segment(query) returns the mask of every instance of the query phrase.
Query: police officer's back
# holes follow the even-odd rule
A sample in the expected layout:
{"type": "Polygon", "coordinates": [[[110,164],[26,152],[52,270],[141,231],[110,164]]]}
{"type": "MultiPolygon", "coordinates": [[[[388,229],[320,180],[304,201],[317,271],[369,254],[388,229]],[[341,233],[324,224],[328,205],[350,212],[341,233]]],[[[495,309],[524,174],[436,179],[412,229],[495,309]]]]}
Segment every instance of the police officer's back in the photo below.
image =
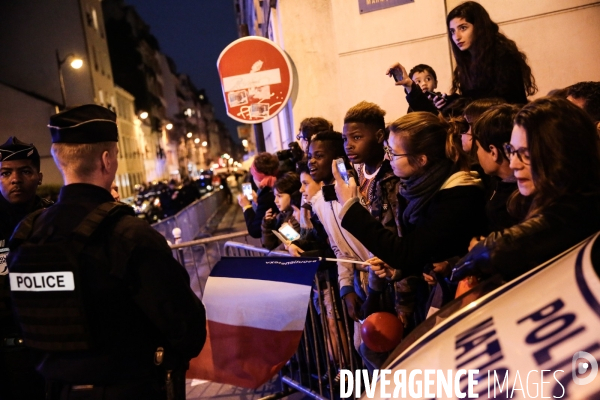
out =
{"type": "Polygon", "coordinates": [[[166,370],[184,371],[188,361],[200,352],[206,336],[204,307],[189,287],[189,277],[183,267],[174,260],[164,238],[144,222],[134,217],[127,207],[114,202],[109,190],[116,173],[118,161],[116,115],[105,108],[87,104],[51,117],[52,153],[65,181],[57,202],[51,209],[27,219],[19,227],[12,239],[9,266],[14,307],[24,334],[25,343],[39,352],[38,369],[46,379],[53,398],[68,398],[69,392],[77,392],[78,398],[143,399],[166,398],[161,388],[166,370]]]}
{"type": "Polygon", "coordinates": [[[43,176],[40,170],[40,159],[37,149],[33,145],[21,141],[14,137],[10,137],[4,144],[0,145],[0,303],[0,400],[8,399],[13,400],[24,399],[28,400],[43,399],[45,390],[43,378],[36,372],[28,349],[24,346],[21,334],[11,311],[8,272],[6,261],[8,246],[8,241],[18,223],[31,212],[50,206],[52,202],[39,198],[36,194],[37,187],[41,184],[43,176]]]}

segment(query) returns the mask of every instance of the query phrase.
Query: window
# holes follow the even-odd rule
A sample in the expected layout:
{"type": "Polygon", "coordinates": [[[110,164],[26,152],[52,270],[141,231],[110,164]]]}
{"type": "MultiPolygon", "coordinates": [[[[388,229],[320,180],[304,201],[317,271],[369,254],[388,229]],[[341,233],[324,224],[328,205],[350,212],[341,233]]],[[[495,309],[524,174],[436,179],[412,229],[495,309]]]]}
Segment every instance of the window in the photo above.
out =
{"type": "Polygon", "coordinates": [[[93,7],[92,9],[92,21],[94,29],[97,31],[99,30],[98,19],[96,10],[93,7]]]}
{"type": "Polygon", "coordinates": [[[97,60],[97,56],[95,46],[92,46],[92,51],[94,66],[96,71],[100,70],[99,69],[99,66],[97,60]]]}

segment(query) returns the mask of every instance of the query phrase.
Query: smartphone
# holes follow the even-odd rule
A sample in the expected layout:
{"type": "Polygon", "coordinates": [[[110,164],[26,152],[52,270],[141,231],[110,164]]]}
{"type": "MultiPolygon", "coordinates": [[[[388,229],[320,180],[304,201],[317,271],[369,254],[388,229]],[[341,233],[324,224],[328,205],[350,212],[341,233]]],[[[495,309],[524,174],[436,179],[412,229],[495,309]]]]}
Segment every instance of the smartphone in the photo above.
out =
{"type": "Polygon", "coordinates": [[[392,77],[394,78],[395,82],[402,81],[404,78],[401,69],[396,67],[397,68],[392,68],[391,71],[392,77]]]}
{"type": "Polygon", "coordinates": [[[247,198],[247,199],[251,201],[253,200],[252,193],[252,184],[250,183],[243,183],[242,185],[242,189],[243,193],[247,198]]]}
{"type": "Polygon", "coordinates": [[[335,186],[336,185],[333,184],[329,185],[325,185],[321,188],[324,199],[326,202],[337,201],[337,196],[335,192],[335,186]]]}
{"type": "Polygon", "coordinates": [[[346,168],[345,163],[343,158],[339,158],[335,160],[337,168],[341,176],[346,183],[347,184],[349,184],[349,177],[348,172],[346,168]]]}
{"type": "Polygon", "coordinates": [[[286,222],[281,225],[281,227],[277,230],[286,237],[288,240],[293,242],[294,241],[300,238],[300,234],[288,223],[286,222]]]}

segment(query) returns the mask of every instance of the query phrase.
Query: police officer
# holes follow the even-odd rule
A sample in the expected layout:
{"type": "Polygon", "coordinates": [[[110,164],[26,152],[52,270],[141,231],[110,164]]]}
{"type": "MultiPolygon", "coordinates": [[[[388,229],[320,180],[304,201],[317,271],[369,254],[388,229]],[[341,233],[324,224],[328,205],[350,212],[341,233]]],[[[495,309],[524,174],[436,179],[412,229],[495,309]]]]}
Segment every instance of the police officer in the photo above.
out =
{"type": "Polygon", "coordinates": [[[6,259],[8,251],[8,240],[19,222],[28,214],[36,210],[48,207],[53,203],[39,198],[36,194],[37,187],[42,183],[42,174],[40,170],[40,158],[37,150],[32,144],[28,144],[19,140],[15,137],[10,137],[4,144],[0,145],[0,301],[0,399],[44,399],[44,381],[40,374],[36,372],[28,349],[24,346],[23,341],[10,307],[10,296],[7,264],[6,259]]]}
{"type": "Polygon", "coordinates": [[[134,217],[131,208],[115,201],[109,192],[117,170],[118,159],[116,114],[98,105],[84,105],[52,116],[49,125],[52,137],[52,154],[65,182],[56,204],[44,212],[30,215],[17,228],[10,243],[9,266],[13,306],[23,332],[25,344],[37,352],[37,368],[46,379],[48,399],[160,399],[185,397],[185,373],[189,360],[199,354],[206,337],[204,308],[190,288],[187,272],[174,258],[164,238],[145,222],[134,217]]]}

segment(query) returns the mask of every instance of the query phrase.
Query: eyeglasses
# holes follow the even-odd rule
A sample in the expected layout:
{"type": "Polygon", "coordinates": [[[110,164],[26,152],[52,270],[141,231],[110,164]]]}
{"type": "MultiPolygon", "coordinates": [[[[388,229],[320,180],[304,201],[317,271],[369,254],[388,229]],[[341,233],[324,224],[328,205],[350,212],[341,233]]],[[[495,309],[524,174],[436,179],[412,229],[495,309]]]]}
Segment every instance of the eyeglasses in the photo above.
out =
{"type": "Polygon", "coordinates": [[[409,154],[394,154],[392,151],[391,147],[387,146],[384,146],[384,151],[386,155],[390,161],[394,159],[394,157],[405,157],[411,155],[409,154]]]}
{"type": "Polygon", "coordinates": [[[528,148],[523,147],[516,149],[509,143],[504,143],[503,147],[505,155],[510,162],[511,157],[516,154],[519,160],[526,165],[530,165],[530,156],[528,148]]]}
{"type": "Polygon", "coordinates": [[[296,139],[299,141],[304,139],[304,137],[302,133],[301,132],[296,135],[296,139]]]}

